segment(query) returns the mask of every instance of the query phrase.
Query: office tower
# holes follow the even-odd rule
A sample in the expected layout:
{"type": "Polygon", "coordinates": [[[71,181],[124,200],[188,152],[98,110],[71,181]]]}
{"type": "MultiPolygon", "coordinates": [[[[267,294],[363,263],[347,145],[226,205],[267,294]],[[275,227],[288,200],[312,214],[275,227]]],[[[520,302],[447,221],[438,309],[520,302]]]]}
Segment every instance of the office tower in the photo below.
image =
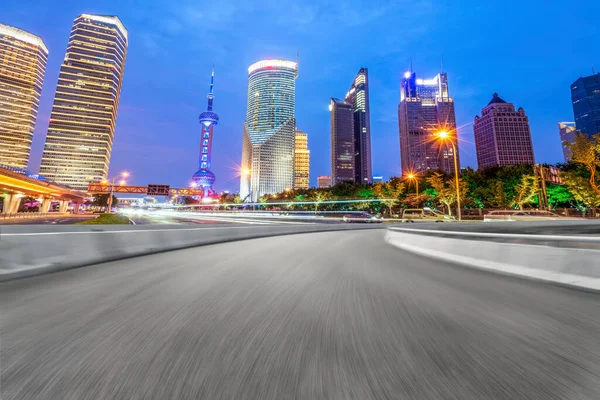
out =
{"type": "Polygon", "coordinates": [[[559,122],[558,125],[562,148],[563,152],[564,160],[567,164],[571,159],[572,154],[571,149],[566,145],[569,143],[574,143],[576,130],[575,122],[559,122]]]}
{"type": "MultiPolygon", "coordinates": [[[[448,132],[458,151],[458,140],[453,99],[449,96],[447,78],[447,73],[440,73],[432,79],[417,79],[415,72],[406,72],[401,84],[401,91],[400,102],[398,107],[401,165],[403,173],[410,171],[424,173],[429,170],[443,170],[449,173],[454,173],[454,156],[452,146],[437,139],[436,135],[442,131],[448,132]]],[[[456,154],[457,159],[460,154],[456,154]]]]}
{"type": "Polygon", "coordinates": [[[361,68],[357,74],[345,98],[345,102],[351,104],[353,108],[354,126],[354,148],[355,146],[354,179],[355,183],[367,184],[372,182],[372,169],[371,154],[370,131],[369,85],[368,82],[368,72],[367,68],[361,68]]]}
{"type": "Polygon", "coordinates": [[[571,95],[575,120],[576,129],[582,133],[589,135],[600,133],[600,73],[585,77],[581,77],[574,82],[571,86],[571,95]]]}
{"type": "Polygon", "coordinates": [[[372,180],[374,184],[375,183],[383,183],[383,176],[373,176],[372,180]]]}
{"type": "Polygon", "coordinates": [[[293,188],[294,180],[295,104],[295,82],[298,72],[298,62],[276,59],[269,59],[254,63],[248,69],[248,86],[246,118],[244,126],[241,167],[242,171],[240,186],[240,197],[255,201],[264,194],[277,193],[293,188]]]}
{"type": "Polygon", "coordinates": [[[20,29],[0,24],[0,164],[10,165],[22,168],[27,168],[31,151],[31,147],[48,56],[48,50],[41,38],[20,29]]]}
{"type": "Polygon", "coordinates": [[[198,171],[193,175],[192,179],[195,184],[203,189],[203,197],[207,197],[214,194],[212,187],[215,181],[215,176],[211,169],[211,154],[212,146],[213,128],[219,123],[219,118],[217,114],[212,111],[214,95],[213,91],[214,81],[214,66],[213,66],[208,96],[208,103],[207,110],[199,115],[199,120],[201,127],[201,141],[198,171]]]}
{"type": "Polygon", "coordinates": [[[493,97],[487,106],[482,109],[481,116],[476,116],[474,122],[474,132],[478,166],[480,168],[495,166],[526,164],[534,165],[535,161],[528,119],[522,107],[515,111],[514,104],[506,102],[499,97],[497,93],[493,93],[493,97]]]}
{"type": "Polygon", "coordinates": [[[334,185],[342,182],[349,181],[354,182],[355,176],[355,161],[354,128],[354,109],[353,105],[339,99],[331,98],[329,107],[330,113],[331,145],[331,184],[334,185]]]}
{"type": "Polygon", "coordinates": [[[310,151],[308,148],[308,135],[300,130],[296,130],[295,136],[294,169],[294,189],[308,189],[310,185],[309,182],[310,160],[310,151]]]}
{"type": "Polygon", "coordinates": [[[40,169],[41,174],[60,183],[76,189],[86,190],[90,181],[98,182],[107,177],[114,135],[128,42],[128,33],[117,16],[105,16],[82,14],[74,20],[65,56],[61,67],[40,169]]]}
{"type": "Polygon", "coordinates": [[[331,177],[329,176],[318,176],[318,188],[327,188],[331,186],[331,177]]]}

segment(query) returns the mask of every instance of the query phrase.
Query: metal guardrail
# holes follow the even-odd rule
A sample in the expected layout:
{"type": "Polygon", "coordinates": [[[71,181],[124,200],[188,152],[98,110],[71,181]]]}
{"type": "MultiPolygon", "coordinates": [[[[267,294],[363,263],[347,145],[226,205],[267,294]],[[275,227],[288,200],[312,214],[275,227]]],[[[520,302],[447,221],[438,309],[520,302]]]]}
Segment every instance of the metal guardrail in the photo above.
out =
{"type": "Polygon", "coordinates": [[[41,213],[30,212],[26,213],[14,213],[6,214],[0,213],[0,219],[30,219],[35,218],[55,216],[58,217],[71,215],[68,213],[61,213],[57,212],[41,213]]]}

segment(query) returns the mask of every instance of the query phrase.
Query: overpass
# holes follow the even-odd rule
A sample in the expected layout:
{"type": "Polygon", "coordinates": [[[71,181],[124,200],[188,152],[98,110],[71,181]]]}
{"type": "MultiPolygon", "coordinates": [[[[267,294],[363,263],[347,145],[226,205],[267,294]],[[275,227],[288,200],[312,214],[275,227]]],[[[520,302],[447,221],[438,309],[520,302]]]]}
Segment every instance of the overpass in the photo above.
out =
{"type": "Polygon", "coordinates": [[[40,201],[39,213],[48,213],[52,202],[59,202],[59,212],[66,212],[68,207],[69,203],[73,203],[75,212],[88,195],[85,192],[74,190],[50,181],[42,176],[32,174],[28,171],[20,168],[6,165],[0,165],[0,197],[3,197],[3,204],[1,214],[17,214],[22,198],[27,197],[32,197],[40,201]]]}

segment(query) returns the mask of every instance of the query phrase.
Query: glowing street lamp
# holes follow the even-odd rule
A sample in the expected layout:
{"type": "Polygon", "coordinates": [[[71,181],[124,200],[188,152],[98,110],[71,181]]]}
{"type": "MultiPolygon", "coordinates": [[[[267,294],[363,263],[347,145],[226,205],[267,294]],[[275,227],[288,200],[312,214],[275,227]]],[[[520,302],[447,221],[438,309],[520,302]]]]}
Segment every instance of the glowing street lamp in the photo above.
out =
{"type": "Polygon", "coordinates": [[[442,143],[447,141],[450,143],[453,150],[454,167],[455,173],[455,181],[457,201],[457,212],[458,220],[461,220],[462,218],[460,198],[459,177],[459,170],[458,166],[456,145],[452,139],[452,135],[446,130],[442,130],[437,132],[436,136],[442,143]]]}
{"type": "Polygon", "coordinates": [[[418,186],[418,180],[417,175],[411,172],[407,174],[406,179],[407,179],[414,182],[416,187],[416,195],[418,196],[419,191],[418,186]]]}
{"type": "Polygon", "coordinates": [[[119,175],[114,176],[112,179],[103,179],[102,182],[104,184],[110,183],[108,194],[107,207],[107,212],[110,213],[112,209],[112,200],[115,183],[116,178],[121,178],[118,185],[122,186],[126,184],[125,178],[129,177],[130,173],[126,171],[122,171],[119,175]]]}

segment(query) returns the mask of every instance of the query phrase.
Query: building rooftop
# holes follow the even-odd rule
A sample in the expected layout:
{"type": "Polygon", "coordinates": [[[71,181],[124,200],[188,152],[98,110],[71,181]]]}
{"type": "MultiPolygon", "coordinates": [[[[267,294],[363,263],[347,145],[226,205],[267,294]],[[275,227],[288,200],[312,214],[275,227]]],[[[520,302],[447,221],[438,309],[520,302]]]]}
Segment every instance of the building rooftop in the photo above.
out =
{"type": "Polygon", "coordinates": [[[48,54],[48,50],[43,41],[40,37],[25,31],[8,25],[0,24],[0,34],[11,36],[19,40],[39,47],[43,49],[46,54],[48,54]]]}
{"type": "Polygon", "coordinates": [[[82,14],[77,18],[84,18],[117,26],[117,27],[125,37],[128,40],[128,31],[117,16],[100,15],[86,14],[82,14]]]}
{"type": "Polygon", "coordinates": [[[494,93],[493,96],[492,100],[487,104],[489,105],[499,103],[508,103],[499,97],[498,93],[494,93]]]}

